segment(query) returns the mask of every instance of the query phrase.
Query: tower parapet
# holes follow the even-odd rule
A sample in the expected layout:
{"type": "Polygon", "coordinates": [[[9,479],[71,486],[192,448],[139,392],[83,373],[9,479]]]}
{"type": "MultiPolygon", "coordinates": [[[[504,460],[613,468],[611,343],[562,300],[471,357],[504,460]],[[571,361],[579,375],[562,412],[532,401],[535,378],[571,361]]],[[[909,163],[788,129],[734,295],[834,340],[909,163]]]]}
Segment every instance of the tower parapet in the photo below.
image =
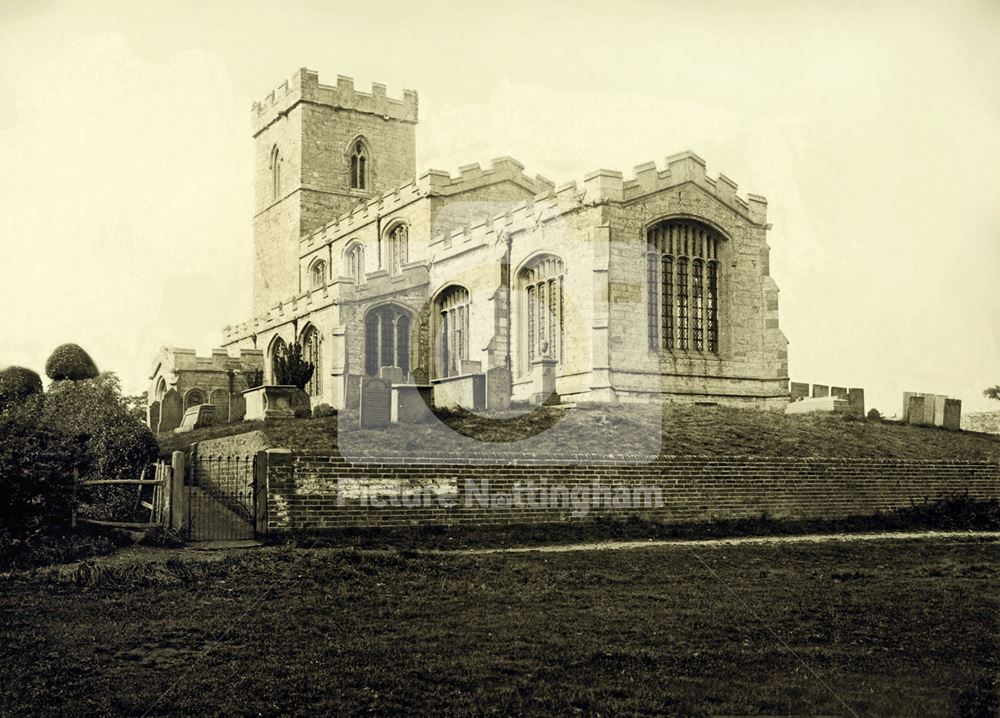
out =
{"type": "Polygon", "coordinates": [[[418,122],[418,93],[413,90],[404,90],[402,99],[388,97],[385,84],[373,83],[370,92],[356,91],[353,78],[338,75],[336,85],[322,85],[316,72],[303,67],[267,95],[263,100],[254,102],[251,112],[254,125],[254,135],[258,134],[273,122],[300,102],[307,102],[331,107],[337,109],[349,110],[412,123],[418,122]]]}

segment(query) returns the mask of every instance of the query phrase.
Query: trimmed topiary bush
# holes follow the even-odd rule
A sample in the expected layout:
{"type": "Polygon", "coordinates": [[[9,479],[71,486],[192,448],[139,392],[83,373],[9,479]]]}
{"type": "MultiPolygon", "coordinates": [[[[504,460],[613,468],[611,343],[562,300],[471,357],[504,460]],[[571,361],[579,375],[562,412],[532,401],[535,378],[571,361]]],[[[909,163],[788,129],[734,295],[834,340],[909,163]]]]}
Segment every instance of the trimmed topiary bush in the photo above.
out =
{"type": "Polygon", "coordinates": [[[17,366],[11,366],[0,371],[0,411],[11,405],[21,403],[31,396],[42,394],[42,383],[38,373],[26,368],[17,366]]]}
{"type": "Polygon", "coordinates": [[[71,380],[76,381],[96,378],[99,373],[95,364],[86,351],[76,344],[68,343],[57,347],[48,358],[45,369],[47,376],[54,381],[71,380]]]}

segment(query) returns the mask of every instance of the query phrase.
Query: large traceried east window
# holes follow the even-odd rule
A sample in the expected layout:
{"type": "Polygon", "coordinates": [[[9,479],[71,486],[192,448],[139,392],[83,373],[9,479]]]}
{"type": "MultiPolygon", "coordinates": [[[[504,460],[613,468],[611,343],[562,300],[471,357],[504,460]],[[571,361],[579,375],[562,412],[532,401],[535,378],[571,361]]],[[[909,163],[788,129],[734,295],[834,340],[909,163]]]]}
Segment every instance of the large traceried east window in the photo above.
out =
{"type": "Polygon", "coordinates": [[[322,336],[315,326],[310,325],[302,334],[301,342],[303,359],[314,364],[314,370],[312,376],[305,389],[311,397],[322,397],[323,368],[322,355],[322,336]]]}
{"type": "Polygon", "coordinates": [[[440,377],[461,375],[462,361],[469,359],[469,318],[470,296],[468,290],[458,285],[445,288],[438,300],[440,343],[440,377]]]}
{"type": "Polygon", "coordinates": [[[350,247],[345,254],[345,274],[357,284],[363,283],[365,279],[364,246],[359,243],[350,247]]]}
{"type": "Polygon", "coordinates": [[[367,190],[369,185],[369,153],[366,144],[363,140],[359,139],[355,141],[352,149],[350,159],[350,185],[351,189],[362,190],[367,190]]]}
{"type": "Polygon", "coordinates": [[[410,363],[410,346],[411,316],[406,310],[398,306],[389,304],[378,307],[369,312],[365,320],[365,373],[369,376],[378,376],[382,367],[401,367],[405,379],[409,375],[410,363]]]}
{"type": "Polygon", "coordinates": [[[564,359],[564,266],[561,259],[552,255],[544,255],[534,259],[518,273],[518,292],[520,297],[522,326],[520,337],[522,349],[520,366],[522,373],[530,371],[532,363],[538,358],[547,357],[555,359],[561,363],[564,359]]]}
{"type": "Polygon", "coordinates": [[[719,247],[723,238],[718,232],[700,223],[687,219],[664,221],[649,229],[647,237],[647,318],[649,350],[657,351],[661,349],[719,353],[719,247]]]}
{"type": "Polygon", "coordinates": [[[404,266],[408,261],[408,229],[407,225],[401,223],[392,228],[388,236],[388,267],[390,275],[397,275],[401,273],[404,266]]]}

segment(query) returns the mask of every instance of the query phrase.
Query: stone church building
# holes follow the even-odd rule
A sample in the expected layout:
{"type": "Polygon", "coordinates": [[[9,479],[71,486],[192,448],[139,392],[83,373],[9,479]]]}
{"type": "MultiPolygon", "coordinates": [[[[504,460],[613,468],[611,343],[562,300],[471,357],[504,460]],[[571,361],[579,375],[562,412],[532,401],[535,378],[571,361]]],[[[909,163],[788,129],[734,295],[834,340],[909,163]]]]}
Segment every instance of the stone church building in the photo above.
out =
{"type": "Polygon", "coordinates": [[[628,180],[618,171],[598,170],[575,182],[557,186],[542,176],[527,176],[521,163],[507,157],[461,167],[456,174],[416,168],[417,93],[407,89],[400,100],[388,97],[384,85],[374,84],[370,93],[356,90],[350,78],[338,77],[335,85],[322,85],[316,73],[303,68],[252,108],[255,165],[253,318],[225,329],[223,345],[235,356],[238,350],[262,350],[266,380],[276,349],[286,342],[299,341],[317,368],[309,388],[313,405],[356,406],[360,379],[397,366],[407,383],[432,384],[501,366],[509,369],[513,401],[531,399],[533,366],[542,359],[554,360],[555,388],[563,401],[625,402],[659,400],[783,407],[788,401],[787,342],[778,324],[778,288],[770,275],[765,198],[756,195],[738,196],[736,184],[727,177],[709,178],[702,159],[689,151],[639,166],[628,180]]]}

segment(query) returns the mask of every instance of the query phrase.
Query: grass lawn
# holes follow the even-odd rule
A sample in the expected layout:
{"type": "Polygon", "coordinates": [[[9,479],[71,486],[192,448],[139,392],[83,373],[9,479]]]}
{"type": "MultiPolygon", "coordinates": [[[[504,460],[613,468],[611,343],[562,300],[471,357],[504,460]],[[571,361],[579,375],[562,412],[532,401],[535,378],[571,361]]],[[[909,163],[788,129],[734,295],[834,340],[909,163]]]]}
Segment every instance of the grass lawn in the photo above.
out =
{"type": "Polygon", "coordinates": [[[161,451],[185,450],[191,443],[248,431],[262,431],[269,446],[329,452],[339,445],[345,455],[367,451],[387,455],[464,456],[470,451],[484,451],[519,457],[530,455],[553,457],[576,453],[694,455],[747,455],[766,456],[925,459],[1000,459],[1000,436],[905,425],[896,422],[864,420],[840,415],[792,415],[749,409],[668,405],[662,407],[638,405],[559,407],[545,407],[523,414],[508,413],[486,417],[466,412],[447,413],[442,420],[416,425],[391,425],[387,430],[359,430],[356,415],[348,412],[334,417],[220,425],[182,434],[160,435],[161,451]]]}
{"type": "Polygon", "coordinates": [[[156,563],[117,560],[87,564],[64,579],[12,578],[0,582],[0,715],[146,715],[513,714],[663,714],[988,715],[1000,664],[997,543],[950,540],[661,548],[626,551],[471,555],[267,548],[199,562],[183,554],[152,554],[156,563]]]}

